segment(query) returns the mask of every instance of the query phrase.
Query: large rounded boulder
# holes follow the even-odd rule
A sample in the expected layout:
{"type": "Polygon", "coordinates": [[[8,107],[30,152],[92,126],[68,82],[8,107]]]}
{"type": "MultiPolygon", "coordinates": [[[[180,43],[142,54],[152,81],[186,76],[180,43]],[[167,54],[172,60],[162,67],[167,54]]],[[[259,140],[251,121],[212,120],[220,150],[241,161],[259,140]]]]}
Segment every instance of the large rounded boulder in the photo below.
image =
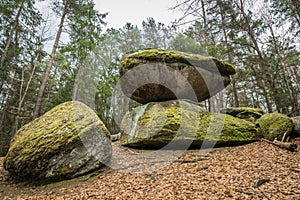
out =
{"type": "Polygon", "coordinates": [[[151,103],[138,107],[124,116],[122,123],[123,134],[121,138],[121,145],[140,148],[160,148],[166,146],[172,148],[178,148],[182,147],[186,148],[193,147],[191,148],[199,147],[206,144],[210,145],[214,144],[218,146],[225,146],[242,144],[258,140],[257,133],[255,126],[253,123],[225,114],[213,114],[201,108],[197,105],[183,101],[175,100],[177,101],[171,101],[151,103]]]}
{"type": "Polygon", "coordinates": [[[103,123],[94,112],[91,108],[80,102],[74,101],[61,104],[55,107],[40,117],[24,126],[18,130],[12,141],[8,152],[4,160],[4,168],[9,171],[12,176],[19,179],[40,180],[44,181],[61,180],[71,178],[88,173],[101,167],[110,161],[112,151],[111,150],[110,134],[103,123]]]}
{"type": "Polygon", "coordinates": [[[212,57],[186,53],[177,51],[154,49],[147,49],[147,50],[131,53],[124,56],[121,61],[120,72],[121,80],[120,78],[121,87],[125,95],[138,102],[144,104],[151,102],[155,102],[179,99],[188,99],[196,102],[200,102],[214,95],[225,88],[230,82],[230,75],[235,74],[235,69],[233,65],[212,57]]]}
{"type": "Polygon", "coordinates": [[[279,113],[269,113],[271,114],[266,114],[264,115],[256,121],[258,127],[260,127],[263,137],[269,140],[274,140],[275,138],[279,140],[281,140],[285,134],[287,136],[291,133],[293,126],[292,120],[287,116],[279,113]]]}

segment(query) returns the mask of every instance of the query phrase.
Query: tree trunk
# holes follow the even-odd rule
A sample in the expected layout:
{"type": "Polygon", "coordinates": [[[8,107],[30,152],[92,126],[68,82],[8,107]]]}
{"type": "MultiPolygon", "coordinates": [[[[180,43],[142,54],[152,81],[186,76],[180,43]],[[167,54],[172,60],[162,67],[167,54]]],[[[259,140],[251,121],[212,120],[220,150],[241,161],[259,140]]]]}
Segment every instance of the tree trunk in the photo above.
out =
{"type": "MultiPolygon", "coordinates": [[[[240,0],[238,5],[237,3],[236,5],[239,9],[240,10],[245,23],[244,31],[246,31],[250,39],[253,44],[252,48],[256,53],[258,57],[257,58],[257,64],[258,62],[257,68],[260,69],[260,73],[268,74],[267,73],[266,67],[269,65],[268,62],[266,62],[265,58],[261,50],[256,37],[250,20],[247,16],[244,6],[244,1],[242,0],[240,0]],[[265,66],[264,68],[260,68],[260,65],[265,66]]],[[[267,91],[267,86],[264,79],[263,80],[261,74],[257,74],[254,69],[255,68],[251,67],[252,69],[255,73],[255,75],[257,82],[260,86],[260,87],[263,91],[267,106],[268,111],[270,114],[273,110],[271,101],[269,97],[269,93],[267,91]]]]}
{"type": "Polygon", "coordinates": [[[296,13],[295,12],[294,17],[300,28],[300,2],[297,0],[292,0],[291,3],[291,7],[292,5],[295,9],[296,13]]]}
{"type": "Polygon", "coordinates": [[[40,87],[36,104],[35,105],[33,116],[33,119],[37,118],[39,115],[41,104],[42,100],[50,73],[53,63],[56,52],[62,31],[63,26],[66,14],[67,14],[67,9],[69,5],[69,0],[66,0],[65,3],[59,27],[54,44],[48,65],[45,73],[44,78],[40,87]]]}
{"type": "Polygon", "coordinates": [[[232,79],[232,87],[234,99],[234,105],[235,107],[239,107],[239,103],[238,94],[236,86],[235,78],[233,76],[232,79]]]}
{"type": "Polygon", "coordinates": [[[264,80],[262,80],[262,85],[261,90],[262,88],[265,99],[267,107],[268,113],[272,113],[273,111],[273,110],[270,98],[269,99],[269,95],[266,89],[266,86],[264,80]]]}
{"type": "MultiPolygon", "coordinates": [[[[13,138],[15,134],[19,127],[19,120],[21,116],[21,109],[26,96],[33,77],[36,69],[36,64],[34,64],[33,68],[28,81],[26,85],[26,87],[23,94],[22,93],[23,89],[24,77],[24,69],[22,69],[22,80],[20,88],[19,101],[17,111],[17,115],[15,119],[15,123],[13,128],[11,132],[11,138],[13,138]]],[[[37,59],[38,62],[40,56],[38,54],[37,59]]]]}
{"type": "MultiPolygon", "coordinates": [[[[4,127],[4,123],[6,115],[6,113],[9,107],[9,101],[11,97],[12,99],[14,95],[10,96],[11,94],[11,88],[7,88],[6,103],[3,107],[2,113],[0,121],[0,132],[2,131],[4,127]]],[[[11,80],[9,84],[10,87],[12,85],[14,80],[16,76],[16,70],[14,70],[12,79],[11,80]]]]}
{"type": "MultiPolygon", "coordinates": [[[[239,107],[239,102],[238,95],[237,91],[236,84],[234,76],[232,76],[232,87],[234,99],[234,105],[235,107],[239,107]]],[[[223,31],[225,45],[227,50],[231,49],[229,45],[227,31],[223,25],[222,28],[222,33],[223,31]]],[[[226,16],[226,10],[224,10],[222,6],[220,6],[221,16],[221,25],[226,24],[226,20],[225,22],[226,16]]],[[[229,63],[233,63],[233,53],[232,51],[228,51],[227,55],[229,63]]]]}
{"type": "MultiPolygon", "coordinates": [[[[4,62],[7,56],[9,48],[11,44],[14,33],[18,25],[19,18],[22,12],[24,5],[25,0],[23,0],[19,8],[13,24],[10,31],[5,47],[2,56],[1,54],[0,69],[2,69],[3,68],[4,62]]],[[[0,93],[1,93],[4,82],[5,82],[4,77],[0,79],[0,93]]]]}

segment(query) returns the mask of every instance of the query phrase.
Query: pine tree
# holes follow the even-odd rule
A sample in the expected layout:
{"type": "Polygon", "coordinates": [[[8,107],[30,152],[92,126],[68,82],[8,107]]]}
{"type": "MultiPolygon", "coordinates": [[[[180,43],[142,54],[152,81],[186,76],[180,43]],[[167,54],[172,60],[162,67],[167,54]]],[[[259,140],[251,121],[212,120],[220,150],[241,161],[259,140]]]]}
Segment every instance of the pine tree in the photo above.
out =
{"type": "Polygon", "coordinates": [[[69,0],[65,0],[64,5],[64,9],[63,9],[61,18],[58,31],[57,32],[56,36],[50,57],[49,62],[46,69],[41,85],[39,89],[38,95],[33,114],[33,119],[37,118],[38,117],[40,113],[40,109],[42,101],[43,96],[46,88],[47,82],[48,81],[51,70],[58,46],[64,23],[66,15],[68,10],[69,4],[69,0]]]}
{"type": "Polygon", "coordinates": [[[24,0],[20,1],[1,1],[5,4],[0,11],[1,13],[0,21],[3,28],[1,31],[2,36],[0,41],[1,53],[0,97],[0,133],[1,141],[5,143],[0,145],[0,154],[4,153],[8,146],[9,141],[14,134],[16,130],[31,119],[31,115],[33,102],[31,98],[35,95],[35,89],[37,86],[38,74],[41,69],[40,63],[46,54],[42,49],[43,47],[43,37],[41,36],[40,29],[42,21],[41,15],[34,7],[34,1],[24,0]]]}

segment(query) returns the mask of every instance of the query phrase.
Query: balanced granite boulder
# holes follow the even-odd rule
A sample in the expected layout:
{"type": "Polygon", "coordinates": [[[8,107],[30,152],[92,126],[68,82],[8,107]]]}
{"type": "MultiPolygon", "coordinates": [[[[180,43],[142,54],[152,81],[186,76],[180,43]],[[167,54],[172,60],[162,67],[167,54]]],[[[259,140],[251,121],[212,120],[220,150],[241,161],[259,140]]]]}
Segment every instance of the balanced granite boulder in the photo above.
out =
{"type": "Polygon", "coordinates": [[[231,108],[226,108],[221,110],[220,112],[225,114],[229,114],[230,115],[238,118],[247,120],[248,121],[254,122],[258,119],[264,114],[262,109],[258,108],[244,107],[229,107],[231,108]]]}
{"type": "Polygon", "coordinates": [[[192,54],[176,51],[156,49],[149,49],[147,50],[141,51],[125,55],[121,60],[120,73],[121,78],[120,81],[122,90],[126,96],[138,102],[143,104],[151,102],[156,102],[179,99],[188,99],[196,102],[200,102],[209,98],[225,88],[230,82],[230,75],[235,75],[235,69],[233,65],[217,59],[213,57],[192,54]]]}
{"type": "Polygon", "coordinates": [[[4,168],[9,171],[12,176],[21,180],[54,181],[72,178],[77,176],[82,175],[97,169],[103,166],[110,161],[112,151],[111,148],[110,133],[91,108],[80,102],[74,101],[64,103],[57,106],[52,109],[39,118],[29,123],[18,130],[12,141],[8,152],[4,160],[4,168]]]}
{"type": "Polygon", "coordinates": [[[279,113],[269,113],[271,114],[266,114],[264,115],[256,121],[257,126],[260,127],[260,128],[263,138],[273,141],[276,137],[278,140],[281,140],[285,134],[288,137],[292,130],[293,126],[292,120],[287,116],[279,113]]]}
{"type": "Polygon", "coordinates": [[[125,146],[140,148],[161,148],[168,144],[168,148],[178,148],[201,147],[202,144],[215,144],[218,146],[226,146],[242,144],[258,140],[255,124],[226,114],[213,114],[203,109],[199,106],[182,100],[171,100],[171,101],[152,103],[146,104],[136,108],[124,116],[122,123],[122,127],[123,133],[121,137],[121,144],[125,146]]]}

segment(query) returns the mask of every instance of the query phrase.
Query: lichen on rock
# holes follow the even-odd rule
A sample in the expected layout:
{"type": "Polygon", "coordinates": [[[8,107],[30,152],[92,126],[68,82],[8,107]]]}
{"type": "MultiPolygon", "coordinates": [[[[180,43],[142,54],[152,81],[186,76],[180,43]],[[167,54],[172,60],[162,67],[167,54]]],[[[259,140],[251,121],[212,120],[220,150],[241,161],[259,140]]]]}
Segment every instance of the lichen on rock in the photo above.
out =
{"type": "Polygon", "coordinates": [[[293,127],[293,124],[291,119],[285,115],[278,113],[269,113],[271,114],[266,114],[257,120],[257,126],[259,126],[261,130],[261,132],[264,138],[269,140],[273,140],[276,138],[279,140],[281,140],[284,134],[287,132],[287,135],[289,135],[293,127]]]}
{"type": "Polygon", "coordinates": [[[110,134],[105,126],[91,108],[80,102],[74,101],[61,104],[55,107],[40,117],[24,126],[18,130],[12,142],[4,161],[4,167],[15,177],[22,179],[29,178],[39,180],[60,180],[68,178],[72,178],[86,173],[96,169],[102,166],[110,160],[111,154],[110,134]],[[90,152],[92,148],[94,152],[90,152]]]}
{"type": "MultiPolygon", "coordinates": [[[[171,101],[154,103],[150,103],[145,105],[144,113],[135,121],[132,120],[136,114],[136,109],[126,114],[122,122],[122,128],[124,132],[121,138],[122,145],[133,147],[146,148],[159,148],[169,144],[171,142],[179,146],[182,144],[189,144],[193,147],[200,147],[204,141],[212,143],[215,143],[220,146],[233,145],[255,141],[258,139],[257,132],[253,123],[224,114],[213,114],[201,108],[198,105],[176,100],[178,101],[171,101]]],[[[137,109],[140,110],[139,106],[137,109]]]]}

